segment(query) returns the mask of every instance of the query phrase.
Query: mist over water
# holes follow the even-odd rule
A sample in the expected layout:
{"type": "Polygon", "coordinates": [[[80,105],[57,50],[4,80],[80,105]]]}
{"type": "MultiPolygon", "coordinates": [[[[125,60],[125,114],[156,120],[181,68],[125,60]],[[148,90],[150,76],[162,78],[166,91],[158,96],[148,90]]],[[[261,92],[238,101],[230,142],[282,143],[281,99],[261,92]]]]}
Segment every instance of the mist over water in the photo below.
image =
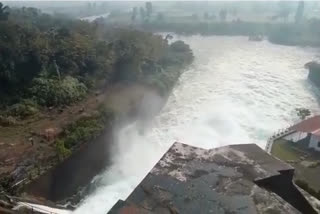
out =
{"type": "Polygon", "coordinates": [[[212,148],[231,144],[250,143],[255,143],[264,148],[267,138],[278,129],[286,127],[297,120],[295,108],[303,107],[308,108],[314,113],[318,113],[319,106],[314,87],[308,82],[307,77],[308,72],[303,68],[304,64],[312,60],[319,59],[319,50],[310,48],[289,47],[271,44],[265,41],[261,42],[251,42],[245,37],[219,37],[213,36],[205,37],[199,36],[185,37],[177,37],[189,44],[194,51],[195,61],[184,73],[169,99],[165,107],[158,116],[151,121],[143,133],[139,132],[141,123],[137,122],[126,127],[119,131],[117,142],[113,149],[112,166],[93,180],[91,185],[96,189],[84,199],[75,213],[105,213],[120,199],[125,199],[170,146],[176,141],[204,148],[212,148]]]}

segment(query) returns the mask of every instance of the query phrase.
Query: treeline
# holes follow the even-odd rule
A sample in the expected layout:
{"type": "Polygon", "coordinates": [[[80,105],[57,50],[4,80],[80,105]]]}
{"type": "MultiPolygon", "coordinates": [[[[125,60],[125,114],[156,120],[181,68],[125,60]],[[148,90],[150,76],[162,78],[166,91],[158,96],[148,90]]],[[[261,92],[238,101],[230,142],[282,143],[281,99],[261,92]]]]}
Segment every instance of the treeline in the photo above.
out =
{"type": "MultiPolygon", "coordinates": [[[[127,24],[144,30],[160,32],[173,32],[178,34],[191,35],[195,34],[208,35],[252,36],[265,36],[270,42],[279,44],[288,45],[315,46],[320,46],[320,20],[317,18],[307,19],[304,13],[310,13],[310,11],[304,9],[305,5],[304,1],[300,1],[295,4],[290,9],[286,3],[279,3],[278,8],[273,15],[264,17],[264,21],[245,21],[240,19],[237,8],[230,9],[222,8],[219,11],[211,12],[204,11],[202,14],[196,11],[191,15],[187,15],[182,12],[174,14],[171,10],[166,11],[154,9],[151,2],[146,2],[144,7],[134,7],[131,12],[126,12],[115,14],[111,14],[108,18],[104,20],[107,23],[116,23],[124,25],[127,24]]],[[[258,11],[253,12],[258,13],[258,11]]]]}
{"type": "Polygon", "coordinates": [[[171,66],[182,66],[192,61],[193,56],[189,46],[180,41],[169,45],[167,40],[160,36],[134,30],[110,28],[101,23],[89,23],[78,20],[73,20],[62,17],[51,16],[33,8],[11,9],[1,5],[0,12],[0,92],[1,100],[0,109],[5,110],[8,114],[19,111],[24,108],[33,111],[21,113],[27,115],[32,113],[37,106],[56,106],[67,105],[83,98],[91,89],[104,87],[122,81],[138,81],[146,83],[155,82],[161,91],[168,90],[171,86],[163,78],[172,75],[168,71],[171,66]],[[14,110],[9,108],[15,105],[14,110]]]}
{"type": "Polygon", "coordinates": [[[267,37],[270,42],[278,44],[289,45],[314,46],[320,46],[320,19],[312,19],[299,24],[293,23],[272,23],[268,22],[264,23],[258,22],[245,22],[240,20],[229,22],[205,22],[201,21],[197,22],[189,22],[191,21],[181,22],[158,21],[143,23],[141,28],[152,31],[173,32],[178,34],[193,35],[191,34],[212,35],[219,35],[242,36],[262,35],[267,37]]]}
{"type": "Polygon", "coordinates": [[[194,34],[209,35],[242,35],[246,36],[258,34],[265,34],[267,29],[270,27],[270,24],[266,24],[258,23],[237,21],[231,22],[205,22],[201,21],[197,22],[189,22],[191,21],[182,22],[157,21],[150,23],[143,23],[142,26],[144,29],[152,31],[169,32],[174,32],[178,34],[190,35],[194,34]]]}
{"type": "Polygon", "coordinates": [[[320,64],[314,61],[310,61],[312,62],[309,62],[305,64],[305,69],[306,67],[309,71],[308,77],[319,89],[320,87],[320,64]]]}
{"type": "Polygon", "coordinates": [[[267,35],[270,42],[278,44],[287,45],[313,46],[320,46],[320,20],[318,19],[312,19],[298,24],[294,23],[287,23],[277,24],[267,31],[267,35]]]}

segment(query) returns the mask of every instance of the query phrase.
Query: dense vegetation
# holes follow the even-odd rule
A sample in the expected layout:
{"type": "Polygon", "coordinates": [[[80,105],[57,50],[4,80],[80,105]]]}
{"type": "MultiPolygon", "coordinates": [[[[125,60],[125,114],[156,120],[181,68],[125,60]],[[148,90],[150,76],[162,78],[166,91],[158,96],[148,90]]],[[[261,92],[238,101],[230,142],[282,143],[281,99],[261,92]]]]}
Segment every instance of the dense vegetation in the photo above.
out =
{"type": "Polygon", "coordinates": [[[106,127],[110,126],[115,119],[115,113],[105,108],[102,104],[98,109],[97,113],[93,115],[89,115],[71,123],[66,127],[65,126],[62,133],[56,141],[56,147],[58,156],[60,160],[70,155],[71,154],[71,150],[78,146],[82,143],[97,137],[104,131],[106,127]]]}
{"type": "Polygon", "coordinates": [[[309,68],[309,73],[308,78],[318,87],[320,87],[320,64],[316,62],[312,61],[310,62],[305,64],[305,66],[308,70],[309,68]]]}
{"type": "Polygon", "coordinates": [[[144,23],[143,28],[150,30],[161,31],[165,31],[174,32],[180,34],[191,34],[214,35],[245,35],[264,34],[269,25],[270,24],[265,24],[249,22],[244,22],[239,20],[232,22],[205,22],[201,21],[197,22],[188,22],[190,21],[176,23],[174,22],[166,22],[144,23]]]}
{"type": "MultiPolygon", "coordinates": [[[[1,107],[10,113],[8,106],[23,102],[27,99],[28,103],[34,102],[34,106],[56,106],[67,105],[82,99],[91,89],[104,87],[122,81],[138,81],[147,82],[160,76],[168,76],[166,69],[173,64],[179,66],[192,61],[192,53],[188,46],[181,42],[169,45],[167,41],[158,36],[147,33],[131,30],[124,30],[107,28],[102,24],[95,23],[91,24],[86,22],[50,16],[34,8],[12,9],[5,8],[0,23],[0,94],[2,98],[1,107]],[[184,48],[174,48],[179,45],[184,48]]],[[[160,85],[165,84],[159,79],[153,81],[160,81],[160,85]]]]}
{"type": "MultiPolygon", "coordinates": [[[[0,126],[14,126],[17,120],[22,120],[43,110],[55,108],[62,108],[87,97],[90,92],[96,89],[103,89],[118,83],[137,83],[149,85],[163,95],[167,94],[173,86],[180,74],[181,67],[191,62],[194,56],[188,45],[179,40],[170,44],[168,40],[161,37],[150,33],[127,29],[116,29],[97,22],[93,23],[47,15],[34,8],[10,9],[0,4],[0,94],[1,98],[0,109],[0,126]]],[[[79,142],[86,141],[100,134],[114,116],[112,112],[107,114],[103,107],[98,113],[71,123],[68,127],[63,127],[63,131],[56,143],[56,148],[59,155],[64,157],[70,154],[70,149],[76,147],[79,142]]]]}
{"type": "Polygon", "coordinates": [[[275,26],[269,31],[268,36],[269,40],[274,43],[286,45],[299,45],[306,46],[304,45],[311,46],[320,46],[320,20],[316,19],[313,19],[300,24],[292,23],[279,24],[275,26]]]}
{"type": "Polygon", "coordinates": [[[188,21],[179,23],[162,21],[160,22],[144,23],[142,28],[153,31],[157,31],[174,32],[180,34],[191,34],[214,35],[232,35],[230,36],[239,35],[245,36],[256,35],[265,35],[271,42],[286,45],[297,45],[320,46],[320,20],[314,19],[301,24],[289,23],[268,23],[246,22],[239,20],[231,22],[190,22],[188,21]]]}
{"type": "Polygon", "coordinates": [[[317,18],[305,18],[310,12],[310,8],[305,11],[305,4],[303,0],[292,4],[281,2],[277,5],[274,5],[275,8],[268,13],[264,13],[262,3],[259,10],[252,8],[253,12],[248,9],[239,14],[238,8],[234,7],[225,8],[221,6],[209,12],[203,5],[202,11],[194,11],[190,8],[186,11],[180,10],[180,14],[175,14],[178,12],[159,11],[147,2],[145,7],[133,8],[131,14],[122,13],[114,14],[106,19],[105,22],[121,24],[129,24],[149,31],[172,32],[180,34],[225,35],[231,35],[254,36],[259,35],[264,36],[274,43],[286,45],[297,45],[320,46],[320,20],[317,18]],[[257,21],[255,17],[261,18],[257,21]]]}
{"type": "MultiPolygon", "coordinates": [[[[0,183],[0,190],[16,194],[17,187],[10,189],[15,183],[21,181],[28,182],[50,167],[54,166],[80,147],[83,142],[87,142],[98,136],[117,119],[120,113],[114,109],[109,109],[105,103],[107,98],[105,91],[112,93],[108,88],[115,86],[141,85],[146,88],[150,87],[164,96],[168,94],[177,80],[183,67],[192,62],[193,58],[192,52],[188,45],[181,41],[176,41],[169,44],[169,35],[165,39],[161,36],[128,28],[114,28],[99,22],[89,23],[85,21],[70,19],[63,16],[48,15],[34,8],[11,9],[0,4],[0,129],[0,141],[10,144],[13,138],[16,143],[15,148],[20,148],[23,153],[26,148],[31,151],[17,158],[14,153],[10,154],[14,159],[36,157],[37,161],[28,163],[25,173],[5,172],[1,174],[0,183]],[[29,142],[31,147],[22,146],[29,142]],[[103,99],[98,101],[99,94],[103,99]]],[[[15,167],[13,162],[10,166],[15,167]]],[[[119,112],[124,114],[128,112],[119,112]]]]}

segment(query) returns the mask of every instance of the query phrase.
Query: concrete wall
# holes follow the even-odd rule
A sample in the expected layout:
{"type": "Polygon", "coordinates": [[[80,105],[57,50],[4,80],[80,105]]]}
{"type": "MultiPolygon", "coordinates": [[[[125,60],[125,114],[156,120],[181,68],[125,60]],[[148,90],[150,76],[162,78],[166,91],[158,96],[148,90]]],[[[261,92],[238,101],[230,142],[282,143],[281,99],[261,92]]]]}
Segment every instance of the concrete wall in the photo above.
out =
{"type": "Polygon", "coordinates": [[[294,132],[290,134],[285,136],[284,139],[290,141],[294,142],[295,143],[307,137],[308,134],[303,132],[294,132]]]}
{"type": "Polygon", "coordinates": [[[319,136],[311,135],[309,146],[309,148],[312,148],[317,151],[320,151],[320,147],[318,145],[320,141],[320,137],[319,136]]]}

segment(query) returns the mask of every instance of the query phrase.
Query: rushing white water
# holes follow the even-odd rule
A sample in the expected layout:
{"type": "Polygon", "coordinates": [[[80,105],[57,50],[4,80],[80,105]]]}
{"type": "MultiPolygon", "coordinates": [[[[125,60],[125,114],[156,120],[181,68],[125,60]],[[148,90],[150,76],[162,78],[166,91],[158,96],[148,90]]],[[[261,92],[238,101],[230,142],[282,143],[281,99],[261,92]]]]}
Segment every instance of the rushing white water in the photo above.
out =
{"type": "Polygon", "coordinates": [[[120,199],[125,199],[170,146],[173,142],[177,141],[200,147],[209,148],[232,144],[247,143],[255,143],[264,148],[268,136],[278,129],[286,127],[297,119],[294,109],[301,107],[308,108],[317,114],[319,106],[314,87],[307,81],[307,72],[302,66],[307,62],[318,58],[316,49],[309,48],[289,47],[271,44],[267,42],[250,42],[244,37],[211,37],[194,36],[178,38],[190,44],[196,58],[192,66],[185,71],[163,110],[151,123],[149,129],[145,131],[144,135],[140,135],[136,124],[129,125],[118,133],[118,144],[114,149],[113,165],[95,179],[92,185],[97,185],[96,189],[83,201],[75,213],[105,213],[120,199]]]}

